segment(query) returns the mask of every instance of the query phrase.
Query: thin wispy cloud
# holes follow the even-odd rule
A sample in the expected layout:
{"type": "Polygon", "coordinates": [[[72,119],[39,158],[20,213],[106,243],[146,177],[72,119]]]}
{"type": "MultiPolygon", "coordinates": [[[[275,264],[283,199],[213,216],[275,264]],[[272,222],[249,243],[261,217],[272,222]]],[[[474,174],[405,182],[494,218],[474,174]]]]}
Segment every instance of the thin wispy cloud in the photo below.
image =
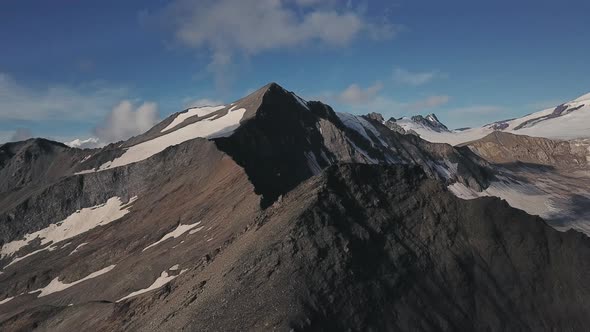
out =
{"type": "Polygon", "coordinates": [[[317,99],[322,100],[328,103],[333,103],[342,106],[345,110],[349,110],[358,113],[378,112],[388,116],[392,116],[411,115],[439,108],[449,103],[451,99],[448,95],[430,95],[420,99],[405,101],[401,101],[384,94],[384,86],[382,82],[378,81],[366,87],[356,83],[350,85],[340,92],[326,92],[313,99],[317,99]]]}
{"type": "Polygon", "coordinates": [[[374,99],[377,95],[383,88],[383,84],[380,82],[376,82],[376,83],[366,88],[362,88],[357,84],[352,84],[340,93],[337,95],[336,99],[340,102],[346,104],[358,105],[369,102],[374,99]]]}
{"type": "Polygon", "coordinates": [[[405,69],[401,68],[395,68],[393,72],[393,79],[395,83],[413,86],[418,86],[423,85],[429,83],[438,78],[446,76],[438,71],[415,72],[409,71],[405,69]]]}
{"type": "Polygon", "coordinates": [[[185,108],[201,107],[208,106],[214,106],[223,105],[224,103],[220,100],[205,98],[196,99],[192,99],[186,98],[183,103],[185,108]]]}
{"type": "Polygon", "coordinates": [[[70,121],[95,121],[103,116],[116,103],[127,95],[127,90],[124,88],[108,86],[100,83],[89,84],[83,87],[57,84],[39,88],[23,85],[7,74],[0,73],[0,117],[0,121],[30,121],[57,120],[65,122],[70,121]]]}
{"type": "Polygon", "coordinates": [[[412,102],[403,107],[407,110],[412,111],[417,111],[417,112],[431,109],[436,108],[442,106],[446,104],[450,101],[450,97],[446,95],[436,95],[432,96],[429,96],[423,99],[412,102]]]}

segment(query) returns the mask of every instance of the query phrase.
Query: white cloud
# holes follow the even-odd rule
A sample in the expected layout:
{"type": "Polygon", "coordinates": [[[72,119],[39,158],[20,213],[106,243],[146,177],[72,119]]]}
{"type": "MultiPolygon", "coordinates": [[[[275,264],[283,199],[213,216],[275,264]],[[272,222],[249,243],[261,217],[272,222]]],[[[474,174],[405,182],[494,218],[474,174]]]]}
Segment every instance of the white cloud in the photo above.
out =
{"type": "Polygon", "coordinates": [[[450,97],[446,95],[433,95],[420,99],[412,101],[400,101],[380,94],[384,87],[382,83],[378,81],[373,84],[364,88],[357,84],[352,84],[342,91],[337,93],[325,93],[321,96],[313,99],[325,100],[329,103],[334,102],[351,108],[355,111],[360,113],[379,112],[386,115],[393,114],[400,115],[409,113],[413,114],[445,105],[450,101],[450,97]]]}
{"type": "Polygon", "coordinates": [[[382,89],[384,85],[380,82],[376,82],[375,84],[366,88],[362,88],[357,84],[352,84],[343,91],[339,93],[336,99],[340,102],[346,104],[351,104],[356,105],[361,104],[365,104],[373,100],[382,89]]]}
{"type": "Polygon", "coordinates": [[[433,96],[429,96],[423,99],[416,101],[410,103],[406,105],[405,109],[412,111],[421,111],[438,107],[446,104],[450,101],[450,97],[445,95],[437,95],[433,96]]]}
{"type": "Polygon", "coordinates": [[[223,69],[232,62],[233,55],[254,55],[271,50],[300,47],[312,44],[318,44],[336,47],[346,46],[362,35],[376,39],[392,38],[395,34],[398,28],[385,20],[379,23],[372,22],[362,11],[351,6],[338,6],[338,1],[300,0],[176,0],[157,16],[163,23],[171,28],[176,39],[183,45],[197,49],[207,49],[212,53],[209,69],[218,74],[218,79],[223,79],[225,74],[223,69]]]}
{"type": "Polygon", "coordinates": [[[423,72],[411,72],[405,69],[401,68],[395,68],[393,74],[393,80],[398,83],[407,85],[416,86],[422,85],[430,82],[436,78],[444,75],[437,71],[423,72]]]}
{"type": "Polygon", "coordinates": [[[159,120],[157,104],[152,102],[145,102],[137,108],[132,102],[125,100],[115,106],[102,123],[94,129],[94,133],[101,143],[109,143],[127,139],[131,137],[145,132],[155,125],[159,120]]]}
{"type": "Polygon", "coordinates": [[[225,104],[221,101],[212,99],[205,98],[201,98],[203,99],[190,100],[186,100],[184,104],[186,108],[200,107],[207,106],[216,106],[225,104]]]}
{"type": "Polygon", "coordinates": [[[123,99],[127,92],[124,88],[110,88],[98,83],[77,87],[62,85],[55,85],[38,88],[22,85],[7,74],[0,73],[0,121],[41,121],[45,120],[68,121],[79,121],[92,122],[100,118],[119,100],[123,99]]]}
{"type": "Polygon", "coordinates": [[[102,144],[98,138],[91,138],[85,139],[83,140],[79,139],[75,139],[71,141],[64,143],[67,145],[74,148],[78,148],[83,149],[100,147],[104,145],[105,144],[102,144]]]}

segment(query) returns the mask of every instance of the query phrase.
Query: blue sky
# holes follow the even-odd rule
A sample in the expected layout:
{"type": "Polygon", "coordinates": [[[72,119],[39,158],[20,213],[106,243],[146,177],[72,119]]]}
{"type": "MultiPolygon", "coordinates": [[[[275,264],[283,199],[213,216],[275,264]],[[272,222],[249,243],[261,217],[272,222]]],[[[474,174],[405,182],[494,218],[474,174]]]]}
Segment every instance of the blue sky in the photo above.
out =
{"type": "Polygon", "coordinates": [[[141,132],[159,120],[190,105],[232,101],[273,80],[308,99],[321,99],[338,110],[362,114],[377,110],[387,117],[435,112],[449,127],[474,126],[501,119],[519,116],[573,99],[590,91],[590,1],[539,1],[407,0],[391,1],[299,0],[202,0],[90,1],[58,0],[50,1],[6,0],[0,8],[0,142],[30,136],[43,136],[65,141],[77,138],[99,137],[103,142],[118,140],[141,132]]]}

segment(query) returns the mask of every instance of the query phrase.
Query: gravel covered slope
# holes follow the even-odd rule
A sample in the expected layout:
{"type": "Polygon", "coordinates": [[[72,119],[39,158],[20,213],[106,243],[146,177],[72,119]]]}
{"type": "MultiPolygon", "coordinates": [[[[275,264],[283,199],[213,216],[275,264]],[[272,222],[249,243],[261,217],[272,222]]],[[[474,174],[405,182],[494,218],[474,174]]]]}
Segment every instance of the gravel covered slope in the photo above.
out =
{"type": "Polygon", "coordinates": [[[452,330],[583,330],[590,321],[590,308],[584,303],[590,294],[590,283],[585,277],[590,271],[590,240],[577,232],[560,233],[547,226],[542,220],[510,207],[499,199],[491,198],[463,201],[448,193],[440,183],[429,179],[417,167],[350,164],[332,167],[302,184],[266,210],[250,227],[203,265],[193,268],[159,291],[137,297],[124,303],[77,307],[59,312],[43,325],[59,331],[77,325],[72,320],[98,315],[104,316],[104,321],[93,321],[97,329],[148,331],[175,330],[224,331],[260,330],[424,330],[429,331],[452,330]]]}

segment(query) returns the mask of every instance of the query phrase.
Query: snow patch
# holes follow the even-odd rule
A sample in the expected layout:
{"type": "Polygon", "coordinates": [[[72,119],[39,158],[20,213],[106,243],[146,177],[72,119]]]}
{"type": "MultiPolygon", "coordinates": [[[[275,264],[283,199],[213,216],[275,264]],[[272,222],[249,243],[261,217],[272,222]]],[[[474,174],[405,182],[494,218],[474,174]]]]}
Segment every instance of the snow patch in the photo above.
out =
{"type": "MultiPolygon", "coordinates": [[[[189,231],[189,235],[192,235],[200,231],[204,228],[204,226],[200,226],[202,227],[199,227],[195,229],[189,231]]],[[[185,241],[180,242],[182,243],[185,241]]]]}
{"type": "Polygon", "coordinates": [[[221,116],[215,116],[204,119],[150,140],[130,147],[119,157],[102,165],[96,170],[90,170],[77,173],[75,174],[82,174],[97,171],[101,171],[142,161],[162,151],[171,146],[177,145],[190,140],[198,138],[207,138],[209,139],[223,137],[227,137],[233,134],[234,130],[240,126],[240,122],[247,109],[242,108],[227,113],[221,116]]]}
{"type": "Polygon", "coordinates": [[[221,105],[219,106],[215,106],[211,107],[209,106],[189,109],[184,112],[177,115],[169,125],[165,128],[161,130],[162,133],[170,130],[176,127],[181,124],[186,120],[190,118],[195,116],[199,117],[203,117],[212,113],[221,110],[226,106],[221,105]]]}
{"type": "Polygon", "coordinates": [[[53,293],[59,292],[74,286],[87,280],[95,278],[99,276],[107,273],[111,271],[117,265],[112,265],[98,271],[94,272],[83,278],[77,281],[68,284],[60,282],[58,277],[55,278],[45,287],[32,292],[32,293],[40,291],[39,297],[43,297],[49,295],[53,293]]]}
{"type": "Polygon", "coordinates": [[[177,277],[178,276],[171,276],[165,271],[163,271],[159,277],[148,287],[131,293],[124,297],[116,301],[116,302],[120,302],[122,301],[138,295],[146,293],[150,291],[155,290],[163,286],[171,281],[177,277]]]}
{"type": "Polygon", "coordinates": [[[82,243],[75,248],[74,250],[69,253],[69,255],[71,255],[79,251],[80,248],[88,244],[88,242],[84,242],[86,243],[82,243]]]}
{"type": "MultiPolygon", "coordinates": [[[[22,248],[30,244],[37,239],[41,241],[40,245],[55,244],[69,239],[86,232],[99,226],[103,226],[121,218],[130,212],[129,207],[138,197],[131,198],[128,203],[124,204],[119,197],[112,197],[106,203],[92,207],[82,209],[74,213],[64,220],[49,226],[36,232],[25,235],[23,239],[10,242],[3,245],[0,252],[2,258],[14,255],[22,248]]],[[[44,250],[54,250],[57,248],[51,246],[33,252],[14,260],[11,264],[44,250]]]]}
{"type": "Polygon", "coordinates": [[[590,101],[590,93],[588,93],[574,100],[575,102],[590,101]]]}
{"type": "Polygon", "coordinates": [[[176,229],[170,232],[165,235],[158,241],[146,247],[142,250],[142,252],[163,242],[171,238],[176,238],[180,236],[194,228],[198,226],[201,222],[200,221],[194,224],[188,225],[179,224],[176,229]]]}

